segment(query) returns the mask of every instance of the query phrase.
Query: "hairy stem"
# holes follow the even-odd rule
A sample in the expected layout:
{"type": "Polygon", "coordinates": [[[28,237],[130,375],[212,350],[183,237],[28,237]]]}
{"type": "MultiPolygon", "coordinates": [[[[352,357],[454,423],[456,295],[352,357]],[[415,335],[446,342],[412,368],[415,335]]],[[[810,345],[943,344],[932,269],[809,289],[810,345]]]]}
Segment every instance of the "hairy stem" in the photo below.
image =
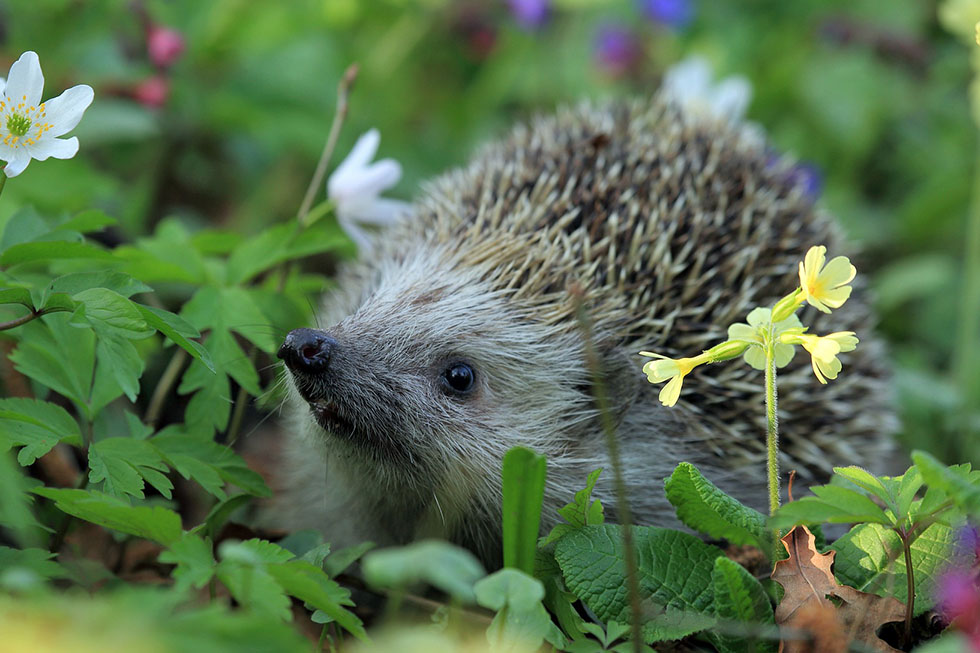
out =
{"type": "Polygon", "coordinates": [[[767,433],[769,505],[771,515],[777,510],[780,504],[779,473],[778,454],[779,449],[778,440],[777,395],[776,380],[776,371],[774,355],[774,344],[768,344],[766,354],[765,384],[766,390],[767,433]]]}
{"type": "Polygon", "coordinates": [[[641,630],[642,618],[637,557],[633,537],[631,512],[629,506],[621,459],[619,454],[617,434],[606,395],[602,375],[602,368],[593,340],[590,323],[583,304],[582,291],[576,288],[572,291],[576,306],[576,314],[583,334],[586,363],[592,377],[593,392],[602,428],[604,432],[609,457],[613,470],[617,501],[617,509],[623,537],[627,589],[631,608],[631,644],[634,653],[641,653],[643,649],[643,642],[641,630]]]}

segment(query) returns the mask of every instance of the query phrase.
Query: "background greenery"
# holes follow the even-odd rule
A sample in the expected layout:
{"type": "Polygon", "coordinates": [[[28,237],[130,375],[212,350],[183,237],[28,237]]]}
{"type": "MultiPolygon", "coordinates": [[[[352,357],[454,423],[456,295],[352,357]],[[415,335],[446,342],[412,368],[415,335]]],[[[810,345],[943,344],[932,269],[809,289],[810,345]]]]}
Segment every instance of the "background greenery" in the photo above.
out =
{"type": "MultiPolygon", "coordinates": [[[[361,66],[338,153],[346,152],[360,133],[375,125],[382,133],[381,155],[399,159],[406,174],[393,194],[410,199],[419,182],[467,159],[475,147],[526,116],[585,98],[650,95],[667,65],[695,52],[710,58],[719,75],[744,74],[756,91],[748,115],[767,129],[775,146],[811,165],[825,205],[865,251],[856,261],[877,292],[883,334],[891,341],[907,445],[931,449],[949,462],[978,459],[957,406],[968,401],[951,380],[965,224],[972,180],[975,134],[966,103],[969,63],[965,46],[939,27],[934,3],[919,0],[691,1],[691,20],[678,26],[656,21],[632,0],[557,0],[539,25],[521,24],[506,3],[447,0],[359,0],[86,2],[63,0],[8,0],[0,4],[0,71],[28,48],[40,53],[48,97],[77,82],[93,85],[97,98],[77,130],[82,150],[74,160],[33,164],[7,187],[0,205],[0,224],[26,204],[52,216],[97,206],[120,221],[113,238],[128,242],[150,233],[163,218],[176,218],[192,230],[218,225],[247,235],[294,215],[319,153],[331,118],[337,79],[352,61],[361,66]],[[187,48],[169,69],[155,68],[145,50],[147,24],[171,27],[181,34],[187,48]],[[628,42],[618,66],[608,64],[610,30],[628,42]],[[145,97],[148,80],[169,85],[160,102],[145,97]]],[[[161,291],[186,301],[179,286],[161,291]]]]}

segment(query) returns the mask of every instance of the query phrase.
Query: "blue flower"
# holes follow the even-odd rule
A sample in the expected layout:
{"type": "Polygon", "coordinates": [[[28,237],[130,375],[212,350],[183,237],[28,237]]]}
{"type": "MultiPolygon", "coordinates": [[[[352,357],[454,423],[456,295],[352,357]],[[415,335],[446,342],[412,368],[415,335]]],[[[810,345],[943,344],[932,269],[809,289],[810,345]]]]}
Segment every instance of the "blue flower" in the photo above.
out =
{"type": "Polygon", "coordinates": [[[627,72],[637,64],[642,54],[640,45],[632,31],[625,27],[611,24],[600,28],[596,40],[595,52],[598,65],[605,71],[614,76],[618,76],[627,72]]]}
{"type": "Polygon", "coordinates": [[[692,21],[694,14],[694,9],[690,0],[639,0],[640,10],[650,19],[675,29],[681,29],[685,27],[692,21]]]}
{"type": "Polygon", "coordinates": [[[531,30],[539,28],[547,22],[550,14],[550,0],[508,0],[508,4],[513,15],[518,24],[525,29],[531,30]]]}

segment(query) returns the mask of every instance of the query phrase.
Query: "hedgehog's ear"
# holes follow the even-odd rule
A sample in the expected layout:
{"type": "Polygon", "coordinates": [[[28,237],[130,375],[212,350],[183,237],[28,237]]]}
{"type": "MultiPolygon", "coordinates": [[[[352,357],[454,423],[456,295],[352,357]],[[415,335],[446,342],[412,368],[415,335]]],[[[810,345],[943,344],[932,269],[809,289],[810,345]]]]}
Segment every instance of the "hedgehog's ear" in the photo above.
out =
{"type": "MultiPolygon", "coordinates": [[[[640,381],[644,380],[633,360],[619,347],[614,347],[604,351],[599,351],[602,386],[614,421],[618,424],[639,396],[641,386],[640,381]]],[[[589,388],[595,397],[595,388],[589,388]]]]}

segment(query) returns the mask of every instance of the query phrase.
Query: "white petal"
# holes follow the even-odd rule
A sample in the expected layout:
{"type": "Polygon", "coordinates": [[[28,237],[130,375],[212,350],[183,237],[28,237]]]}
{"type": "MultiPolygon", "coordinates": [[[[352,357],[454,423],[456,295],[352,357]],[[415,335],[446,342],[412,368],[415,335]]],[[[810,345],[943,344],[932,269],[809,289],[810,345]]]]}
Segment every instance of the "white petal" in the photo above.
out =
{"type": "Polygon", "coordinates": [[[703,102],[708,94],[711,77],[711,69],[706,59],[699,57],[690,57],[672,66],[666,71],[663,83],[664,91],[677,102],[682,105],[687,106],[693,103],[703,102]]]}
{"type": "Polygon", "coordinates": [[[385,159],[357,171],[357,174],[352,173],[344,176],[328,193],[329,197],[339,203],[375,197],[395,184],[401,178],[401,165],[392,159],[385,159]]]}
{"type": "Polygon", "coordinates": [[[6,84],[6,79],[1,77],[0,78],[0,94],[3,94],[6,84]]]}
{"type": "MultiPolygon", "coordinates": [[[[25,170],[31,159],[30,154],[22,147],[12,148],[9,159],[7,159],[7,164],[3,172],[9,177],[15,177],[25,170]]],[[[7,155],[5,151],[4,155],[7,155]]]]}
{"type": "Polygon", "coordinates": [[[366,252],[371,250],[373,246],[373,242],[370,236],[356,224],[342,215],[338,215],[338,222],[342,228],[356,245],[359,252],[366,252]]]}
{"type": "Polygon", "coordinates": [[[33,145],[25,146],[31,157],[41,161],[45,160],[50,157],[61,159],[68,159],[74,157],[79,148],[79,143],[77,137],[73,137],[68,139],[52,138],[45,138],[33,145]]]}
{"type": "Polygon", "coordinates": [[[44,80],[37,54],[32,51],[27,51],[11,66],[5,89],[6,96],[15,106],[22,102],[32,106],[40,104],[43,88],[44,80]]]}
{"type": "Polygon", "coordinates": [[[734,76],[725,79],[716,86],[712,93],[711,102],[712,111],[716,116],[734,121],[739,121],[743,119],[749,105],[752,93],[751,84],[744,77],[734,76]]]}
{"type": "Polygon", "coordinates": [[[93,101],[94,95],[93,89],[87,85],[78,85],[65,91],[57,97],[45,102],[46,121],[54,126],[49,134],[56,137],[65,134],[77,125],[85,111],[93,101]]]}
{"type": "Polygon", "coordinates": [[[359,170],[365,167],[376,154],[380,141],[380,132],[376,129],[371,129],[360,137],[346,158],[336,168],[328,180],[328,193],[332,198],[334,194],[333,187],[341,188],[347,185],[346,179],[350,176],[357,176],[359,170]]]}
{"type": "Polygon", "coordinates": [[[360,200],[342,204],[338,207],[338,211],[351,220],[361,223],[380,225],[388,225],[396,223],[411,213],[411,204],[398,200],[383,198],[371,198],[373,199],[360,200]]]}

